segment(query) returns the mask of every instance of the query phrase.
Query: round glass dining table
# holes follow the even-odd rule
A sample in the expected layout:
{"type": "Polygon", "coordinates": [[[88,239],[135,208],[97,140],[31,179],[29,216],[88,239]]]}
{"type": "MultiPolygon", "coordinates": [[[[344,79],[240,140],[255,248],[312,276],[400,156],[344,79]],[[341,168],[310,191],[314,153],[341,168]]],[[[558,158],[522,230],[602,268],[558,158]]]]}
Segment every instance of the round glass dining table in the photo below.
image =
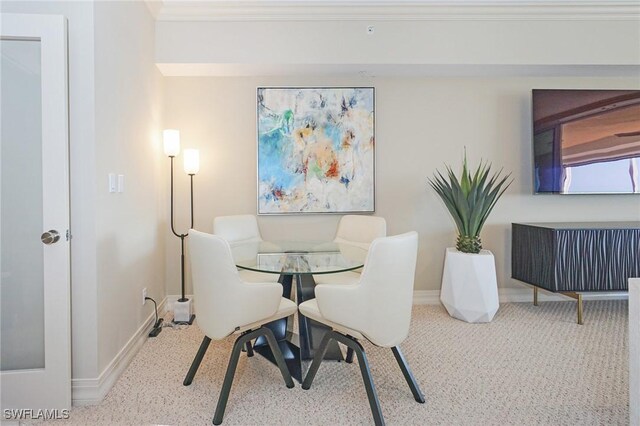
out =
{"type": "MultiPolygon", "coordinates": [[[[295,301],[298,305],[315,297],[313,275],[338,273],[362,268],[368,251],[364,248],[350,244],[331,242],[292,241],[282,242],[258,241],[232,242],[231,247],[233,259],[238,268],[252,271],[279,275],[278,281],[283,285],[283,296],[295,301]]],[[[302,362],[313,358],[314,352],[328,328],[324,325],[298,314],[298,330],[294,332],[293,316],[279,320],[265,325],[274,332],[292,377],[302,383],[302,362]]],[[[275,360],[266,342],[262,337],[254,341],[253,350],[276,364],[275,360]]],[[[343,360],[342,354],[336,342],[332,342],[325,355],[324,360],[343,360]]]]}
{"type": "Polygon", "coordinates": [[[362,268],[367,253],[365,249],[351,244],[330,242],[289,241],[281,242],[257,241],[231,243],[232,254],[236,265],[240,268],[258,272],[293,275],[302,274],[322,274],[337,273],[362,268]]]}

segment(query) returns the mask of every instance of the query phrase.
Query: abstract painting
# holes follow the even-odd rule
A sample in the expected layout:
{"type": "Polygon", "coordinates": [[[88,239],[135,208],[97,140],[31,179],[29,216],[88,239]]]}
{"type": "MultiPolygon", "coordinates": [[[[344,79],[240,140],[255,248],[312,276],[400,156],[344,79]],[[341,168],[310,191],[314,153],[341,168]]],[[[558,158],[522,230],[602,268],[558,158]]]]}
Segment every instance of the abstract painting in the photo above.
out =
{"type": "Polygon", "coordinates": [[[323,213],[374,212],[375,172],[375,141],[374,88],[363,88],[258,88],[257,94],[258,146],[258,214],[323,213]]]}

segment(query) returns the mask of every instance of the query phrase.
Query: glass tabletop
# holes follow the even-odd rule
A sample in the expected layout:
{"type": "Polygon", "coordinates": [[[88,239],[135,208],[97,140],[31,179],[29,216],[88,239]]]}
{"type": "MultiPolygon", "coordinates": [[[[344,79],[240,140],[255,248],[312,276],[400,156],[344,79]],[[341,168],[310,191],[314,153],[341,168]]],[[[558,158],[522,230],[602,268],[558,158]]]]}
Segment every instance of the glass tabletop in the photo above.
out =
{"type": "Polygon", "coordinates": [[[259,272],[283,274],[322,274],[342,272],[362,268],[367,253],[366,249],[349,244],[329,242],[311,242],[307,241],[287,242],[248,241],[231,243],[232,255],[236,266],[240,268],[259,272]]]}

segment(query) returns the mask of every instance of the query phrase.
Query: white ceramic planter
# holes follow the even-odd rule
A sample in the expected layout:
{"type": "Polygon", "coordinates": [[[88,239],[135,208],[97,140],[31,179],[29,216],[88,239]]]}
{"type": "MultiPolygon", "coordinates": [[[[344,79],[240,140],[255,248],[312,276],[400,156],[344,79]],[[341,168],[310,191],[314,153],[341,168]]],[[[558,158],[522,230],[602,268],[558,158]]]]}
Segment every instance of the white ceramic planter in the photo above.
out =
{"type": "Polygon", "coordinates": [[[491,321],[499,308],[498,292],[494,256],[489,250],[482,250],[477,254],[462,253],[454,248],[447,248],[440,297],[443,304],[452,317],[471,323],[482,323],[491,321]]]}

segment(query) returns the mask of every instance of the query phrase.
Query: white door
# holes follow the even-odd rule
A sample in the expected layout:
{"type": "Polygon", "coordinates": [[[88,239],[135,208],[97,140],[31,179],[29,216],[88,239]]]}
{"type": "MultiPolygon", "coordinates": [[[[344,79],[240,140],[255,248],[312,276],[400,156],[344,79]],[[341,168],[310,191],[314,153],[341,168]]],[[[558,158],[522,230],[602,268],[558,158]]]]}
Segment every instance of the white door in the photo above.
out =
{"type": "MultiPolygon", "coordinates": [[[[0,261],[1,267],[0,306],[0,380],[2,419],[6,419],[11,410],[67,410],[71,405],[70,320],[70,245],[68,239],[69,217],[67,65],[67,45],[66,20],[63,16],[1,14],[0,39],[1,66],[0,71],[1,118],[0,183],[0,261]]],[[[16,414],[9,417],[26,419],[30,414],[16,414]]]]}

